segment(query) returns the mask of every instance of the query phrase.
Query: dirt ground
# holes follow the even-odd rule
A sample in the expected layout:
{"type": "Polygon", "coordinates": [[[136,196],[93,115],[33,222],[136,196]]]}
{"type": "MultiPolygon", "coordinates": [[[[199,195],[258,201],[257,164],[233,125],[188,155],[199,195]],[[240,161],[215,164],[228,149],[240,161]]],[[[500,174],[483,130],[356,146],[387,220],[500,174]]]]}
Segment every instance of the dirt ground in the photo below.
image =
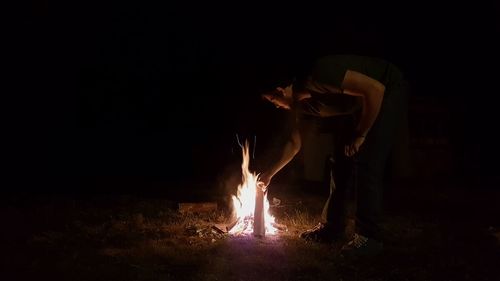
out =
{"type": "Polygon", "coordinates": [[[236,237],[217,232],[212,226],[228,223],[228,211],[224,204],[227,198],[205,198],[209,200],[217,200],[220,207],[217,211],[203,214],[180,214],[177,210],[179,199],[164,196],[104,195],[71,196],[67,195],[28,195],[12,194],[3,197],[1,210],[3,239],[2,263],[4,280],[237,280],[481,280],[500,280],[500,220],[499,191],[491,188],[460,188],[435,184],[407,184],[390,189],[386,197],[384,230],[387,237],[384,254],[374,259],[347,259],[339,255],[337,248],[331,245],[303,241],[298,236],[300,232],[317,224],[325,197],[291,189],[287,192],[277,188],[273,196],[280,198],[281,204],[270,209],[279,223],[287,225],[288,230],[263,238],[244,236],[236,237]]]}

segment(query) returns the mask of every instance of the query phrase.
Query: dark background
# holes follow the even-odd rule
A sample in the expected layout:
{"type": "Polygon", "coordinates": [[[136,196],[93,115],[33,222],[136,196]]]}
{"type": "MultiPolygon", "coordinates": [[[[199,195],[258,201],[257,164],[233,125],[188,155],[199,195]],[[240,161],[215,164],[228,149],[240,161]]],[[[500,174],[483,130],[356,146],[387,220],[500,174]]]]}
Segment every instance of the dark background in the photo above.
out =
{"type": "Polygon", "coordinates": [[[401,1],[397,4],[363,3],[319,5],[306,4],[260,5],[250,3],[216,4],[209,2],[201,4],[167,2],[163,4],[95,2],[59,3],[52,1],[37,1],[23,7],[21,14],[10,22],[13,47],[8,54],[13,63],[9,65],[14,87],[5,86],[5,160],[9,190],[81,192],[94,189],[121,189],[119,182],[131,184],[134,180],[149,182],[213,182],[227,163],[240,152],[234,135],[243,138],[257,137],[256,158],[265,157],[263,151],[273,143],[282,114],[260,100],[255,91],[270,65],[291,61],[300,66],[323,54],[348,53],[378,56],[394,62],[405,72],[410,83],[412,96],[423,104],[416,118],[426,115],[425,106],[445,108],[452,116],[446,124],[454,156],[453,178],[471,174],[485,183],[496,174],[498,156],[496,96],[498,92],[498,54],[499,14],[496,6],[476,3],[441,5],[401,1]],[[114,184],[96,186],[95,182],[107,179],[114,184]]]}

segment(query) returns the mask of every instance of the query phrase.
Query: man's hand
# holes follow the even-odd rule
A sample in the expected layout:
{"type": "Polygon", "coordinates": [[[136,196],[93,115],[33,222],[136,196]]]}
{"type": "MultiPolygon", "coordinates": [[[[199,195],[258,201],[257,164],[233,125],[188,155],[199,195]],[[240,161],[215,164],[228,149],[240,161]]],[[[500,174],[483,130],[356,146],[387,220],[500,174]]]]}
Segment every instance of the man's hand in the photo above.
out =
{"type": "Polygon", "coordinates": [[[265,173],[264,173],[259,176],[257,184],[258,186],[263,188],[263,190],[266,190],[271,181],[272,177],[269,176],[265,173]]]}
{"type": "Polygon", "coordinates": [[[358,136],[353,140],[351,144],[345,146],[345,155],[349,157],[351,157],[355,155],[359,150],[361,146],[364,142],[365,141],[365,137],[361,136],[358,136]]]}

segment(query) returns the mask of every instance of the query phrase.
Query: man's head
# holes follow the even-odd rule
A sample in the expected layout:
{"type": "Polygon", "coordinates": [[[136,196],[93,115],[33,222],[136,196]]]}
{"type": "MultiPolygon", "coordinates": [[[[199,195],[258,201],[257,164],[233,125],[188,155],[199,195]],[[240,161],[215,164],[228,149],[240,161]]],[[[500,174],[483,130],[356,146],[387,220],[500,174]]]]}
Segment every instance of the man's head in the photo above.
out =
{"type": "Polygon", "coordinates": [[[283,108],[288,110],[292,108],[291,107],[293,102],[293,84],[289,84],[288,86],[282,87],[278,87],[274,90],[266,92],[261,95],[263,99],[264,99],[272,103],[278,108],[283,108]]]}
{"type": "Polygon", "coordinates": [[[278,108],[290,109],[293,101],[293,86],[295,78],[293,68],[287,64],[283,63],[279,64],[271,65],[261,72],[260,90],[259,93],[263,99],[270,102],[278,108]]]}

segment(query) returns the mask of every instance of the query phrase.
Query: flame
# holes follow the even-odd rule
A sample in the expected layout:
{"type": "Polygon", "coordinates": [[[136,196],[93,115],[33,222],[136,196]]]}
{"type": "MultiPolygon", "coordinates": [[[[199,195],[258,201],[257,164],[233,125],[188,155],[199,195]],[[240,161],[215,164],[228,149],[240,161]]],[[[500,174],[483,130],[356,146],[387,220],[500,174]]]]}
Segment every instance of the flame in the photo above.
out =
{"type": "MultiPolygon", "coordinates": [[[[242,184],[238,185],[237,196],[232,195],[233,207],[237,221],[236,225],[228,232],[231,234],[249,234],[253,233],[254,223],[254,213],[256,201],[257,188],[264,188],[258,185],[258,175],[249,171],[249,153],[248,142],[245,142],[245,146],[243,148],[242,175],[242,184]]],[[[264,193],[264,213],[265,233],[273,235],[276,234],[278,230],[273,226],[275,219],[269,212],[270,205],[267,197],[267,193],[264,193]]]]}

